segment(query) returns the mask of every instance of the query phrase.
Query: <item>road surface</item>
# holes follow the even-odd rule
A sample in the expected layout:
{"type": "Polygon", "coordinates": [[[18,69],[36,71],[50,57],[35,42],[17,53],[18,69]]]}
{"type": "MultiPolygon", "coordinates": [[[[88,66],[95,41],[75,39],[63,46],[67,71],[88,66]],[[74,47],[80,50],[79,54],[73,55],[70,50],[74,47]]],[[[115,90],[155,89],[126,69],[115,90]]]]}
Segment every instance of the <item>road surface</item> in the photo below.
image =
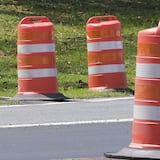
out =
{"type": "Polygon", "coordinates": [[[1,119],[0,124],[0,137],[1,141],[0,146],[0,151],[1,159],[6,160],[51,160],[56,159],[79,158],[99,157],[103,156],[104,152],[115,152],[128,145],[131,140],[131,127],[133,104],[133,97],[128,97],[124,98],[117,98],[119,99],[112,98],[80,100],[69,102],[53,102],[38,104],[29,104],[13,106],[0,106],[0,115],[1,119]]]}

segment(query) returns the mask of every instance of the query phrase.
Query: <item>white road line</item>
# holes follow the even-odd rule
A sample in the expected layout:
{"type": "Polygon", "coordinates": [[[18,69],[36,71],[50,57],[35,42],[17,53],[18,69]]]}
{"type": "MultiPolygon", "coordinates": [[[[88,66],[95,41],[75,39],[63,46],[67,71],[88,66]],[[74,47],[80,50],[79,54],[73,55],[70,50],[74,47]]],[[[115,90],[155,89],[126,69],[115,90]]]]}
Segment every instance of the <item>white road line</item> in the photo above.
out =
{"type": "Polygon", "coordinates": [[[62,122],[46,123],[42,123],[28,124],[24,124],[8,125],[0,125],[0,128],[18,128],[29,127],[33,127],[48,126],[63,126],[78,125],[97,124],[112,123],[128,122],[130,122],[134,120],[130,118],[131,119],[118,119],[102,120],[96,120],[84,121],[80,121],[66,122],[62,122]]]}
{"type": "Polygon", "coordinates": [[[45,102],[41,103],[34,103],[36,104],[32,103],[25,104],[11,105],[0,105],[0,109],[3,108],[9,108],[20,107],[24,107],[32,105],[32,107],[35,106],[39,106],[48,105],[52,105],[56,104],[57,105],[64,104],[68,103],[66,104],[71,103],[78,103],[76,102],[72,101],[74,102],[50,102],[46,103],[48,102],[44,103],[45,102]]]}
{"type": "Polygon", "coordinates": [[[91,99],[87,99],[84,101],[91,102],[102,102],[107,101],[105,102],[110,101],[124,100],[129,100],[135,98],[133,97],[129,96],[131,97],[121,97],[107,98],[103,98],[91,99]]]}
{"type": "MultiPolygon", "coordinates": [[[[56,103],[56,105],[67,104],[71,103],[86,102],[91,102],[89,103],[96,102],[107,102],[112,101],[125,100],[129,100],[135,98],[132,96],[128,96],[130,97],[121,97],[105,98],[99,98],[83,99],[73,99],[73,101],[63,102],[54,102],[42,103],[32,104],[32,107],[35,106],[51,105],[55,105],[56,103]]],[[[26,104],[12,105],[0,105],[0,108],[7,108],[12,107],[10,108],[17,107],[23,107],[31,105],[30,103],[26,104]]]]}

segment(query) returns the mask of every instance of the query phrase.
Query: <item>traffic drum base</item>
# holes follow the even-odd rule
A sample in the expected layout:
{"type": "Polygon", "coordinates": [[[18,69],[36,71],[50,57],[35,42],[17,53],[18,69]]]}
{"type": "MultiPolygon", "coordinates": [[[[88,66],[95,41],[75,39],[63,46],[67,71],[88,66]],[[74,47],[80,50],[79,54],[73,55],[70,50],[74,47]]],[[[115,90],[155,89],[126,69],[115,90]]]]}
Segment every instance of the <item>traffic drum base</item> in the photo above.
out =
{"type": "Polygon", "coordinates": [[[12,99],[11,97],[11,100],[26,101],[64,101],[70,98],[64,96],[64,95],[60,93],[56,93],[54,94],[19,94],[15,95],[12,99]]]}
{"type": "Polygon", "coordinates": [[[124,148],[119,151],[120,152],[114,153],[106,153],[103,155],[107,158],[123,159],[130,159],[135,160],[133,159],[137,160],[139,159],[139,160],[143,159],[141,160],[149,160],[160,159],[160,149],[141,149],[131,148],[127,147],[129,148],[124,148]]]}

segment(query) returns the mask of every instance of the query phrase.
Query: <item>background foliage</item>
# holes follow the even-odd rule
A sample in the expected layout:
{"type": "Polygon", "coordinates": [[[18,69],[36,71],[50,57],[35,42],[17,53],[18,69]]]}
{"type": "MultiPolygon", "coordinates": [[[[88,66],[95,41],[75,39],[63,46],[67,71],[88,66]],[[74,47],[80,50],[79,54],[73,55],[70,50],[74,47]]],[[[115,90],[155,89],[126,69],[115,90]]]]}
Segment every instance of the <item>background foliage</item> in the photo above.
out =
{"type": "Polygon", "coordinates": [[[127,71],[128,87],[134,89],[135,67],[135,61],[138,31],[147,28],[157,26],[160,16],[160,0],[88,0],[24,0],[0,0],[0,72],[0,95],[9,96],[16,94],[17,90],[17,68],[16,55],[17,27],[19,21],[25,16],[38,15],[44,15],[49,17],[55,25],[55,31],[57,59],[58,77],[59,86],[60,92],[62,92],[68,96],[75,97],[111,96],[116,95],[129,94],[127,93],[97,93],[88,91],[87,84],[87,59],[86,40],[85,29],[87,20],[91,17],[97,15],[114,15],[118,17],[122,25],[122,32],[124,48],[125,62],[127,71]]]}

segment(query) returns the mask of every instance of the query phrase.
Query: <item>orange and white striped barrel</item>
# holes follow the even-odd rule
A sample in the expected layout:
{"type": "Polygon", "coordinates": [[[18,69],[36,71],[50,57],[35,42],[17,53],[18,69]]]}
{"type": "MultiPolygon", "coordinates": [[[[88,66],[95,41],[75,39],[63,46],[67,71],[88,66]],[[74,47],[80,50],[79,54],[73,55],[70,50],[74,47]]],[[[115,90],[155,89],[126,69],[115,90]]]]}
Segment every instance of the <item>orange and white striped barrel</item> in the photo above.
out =
{"type": "Polygon", "coordinates": [[[136,68],[135,91],[134,114],[133,128],[132,135],[132,142],[129,147],[138,148],[160,149],[160,136],[159,138],[160,132],[160,53],[160,26],[157,27],[153,28],[144,30],[139,32],[138,35],[138,45],[136,63],[136,68]]]}
{"type": "Polygon", "coordinates": [[[106,153],[106,157],[112,158],[137,159],[160,159],[160,24],[159,26],[154,28],[143,30],[138,33],[138,43],[136,63],[136,69],[135,88],[134,109],[133,113],[132,134],[132,140],[128,148],[123,148],[117,153],[106,153]]]}
{"type": "Polygon", "coordinates": [[[26,97],[30,95],[34,97],[37,94],[45,95],[49,95],[53,98],[55,94],[59,94],[58,93],[57,70],[56,65],[55,40],[54,39],[54,27],[50,20],[49,21],[48,17],[42,16],[29,16],[31,17],[26,17],[22,19],[19,23],[18,28],[18,35],[17,48],[18,56],[17,54],[18,68],[18,95],[16,96],[23,97],[21,98],[26,97]]]}
{"type": "Polygon", "coordinates": [[[112,89],[127,88],[126,76],[125,69],[123,53],[123,49],[121,33],[121,25],[117,17],[113,16],[95,16],[90,18],[87,22],[86,29],[87,39],[88,61],[88,83],[89,89],[94,90],[112,89]]]}

